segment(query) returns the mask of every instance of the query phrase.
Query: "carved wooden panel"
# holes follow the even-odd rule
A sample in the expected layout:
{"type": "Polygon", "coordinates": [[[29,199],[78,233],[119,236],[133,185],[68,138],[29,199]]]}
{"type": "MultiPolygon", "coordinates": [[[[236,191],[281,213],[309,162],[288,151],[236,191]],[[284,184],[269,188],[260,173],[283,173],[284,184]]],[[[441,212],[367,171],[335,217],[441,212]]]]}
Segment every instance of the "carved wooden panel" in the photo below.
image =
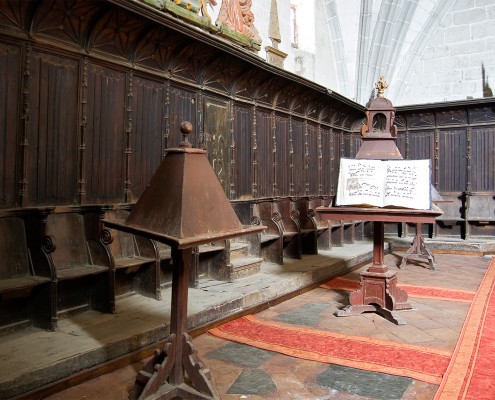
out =
{"type": "MultiPolygon", "coordinates": [[[[429,130],[428,131],[424,131],[410,131],[408,134],[408,138],[407,159],[414,159],[412,160],[421,159],[434,159],[434,132],[429,130]]],[[[403,157],[406,158],[404,155],[403,153],[403,157]]]]}
{"type": "Polygon", "coordinates": [[[88,49],[92,52],[102,52],[108,55],[126,60],[132,60],[132,56],[137,38],[142,37],[142,30],[148,30],[147,25],[143,19],[137,18],[131,14],[117,8],[110,8],[107,12],[99,16],[97,22],[93,28],[88,45],[88,49]]]}
{"type": "Polygon", "coordinates": [[[467,118],[466,109],[454,109],[437,111],[436,114],[437,122],[438,126],[459,125],[465,125],[467,122],[467,118]]]}
{"type": "MultiPolygon", "coordinates": [[[[37,36],[63,42],[76,47],[79,49],[85,48],[87,40],[87,36],[93,27],[89,26],[96,16],[102,17],[106,12],[107,8],[103,2],[86,1],[82,2],[74,1],[69,2],[49,1],[44,1],[37,4],[38,8],[32,26],[32,33],[37,36]]],[[[27,2],[19,1],[19,3],[29,3],[27,2]]]]}
{"type": "Polygon", "coordinates": [[[203,84],[211,90],[218,92],[228,93],[232,93],[232,89],[240,70],[242,67],[239,62],[229,57],[225,56],[226,57],[219,57],[211,61],[206,67],[204,73],[203,84]]]}
{"type": "Polygon", "coordinates": [[[11,207],[15,204],[16,188],[16,160],[20,154],[19,144],[21,141],[21,133],[18,128],[18,121],[20,120],[19,99],[19,91],[21,76],[21,49],[17,46],[13,46],[6,44],[0,42],[0,71],[4,71],[0,76],[0,158],[2,161],[0,164],[0,207],[11,207]]]}
{"type": "Polygon", "coordinates": [[[305,161],[306,183],[306,190],[308,195],[317,195],[318,193],[320,177],[319,164],[319,149],[320,151],[318,140],[318,128],[314,124],[308,123],[307,126],[307,131],[305,137],[305,161]]]}
{"type": "Polygon", "coordinates": [[[169,66],[172,76],[183,80],[198,83],[201,81],[201,77],[204,69],[214,58],[214,54],[206,47],[202,43],[196,42],[189,42],[181,48],[179,50],[169,66]]]}
{"type": "Polygon", "coordinates": [[[469,121],[471,124],[484,123],[491,123],[491,124],[495,123],[495,108],[491,105],[480,105],[477,107],[469,109],[469,121]]]}
{"type": "Polygon", "coordinates": [[[273,196],[274,174],[275,176],[274,165],[275,159],[274,154],[272,125],[271,114],[268,112],[260,110],[256,110],[256,135],[257,141],[256,156],[255,160],[256,180],[258,197],[269,197],[273,196]]]}
{"type": "Polygon", "coordinates": [[[176,86],[171,86],[168,103],[169,107],[168,123],[170,130],[166,134],[165,148],[178,147],[182,138],[180,130],[180,124],[184,121],[190,121],[194,127],[192,132],[189,136],[190,141],[194,147],[198,147],[199,132],[198,132],[196,119],[197,115],[197,109],[196,105],[197,101],[195,92],[176,86]]]}
{"type": "Polygon", "coordinates": [[[211,98],[206,98],[204,105],[204,130],[205,144],[208,154],[208,158],[213,169],[227,196],[230,196],[231,146],[232,141],[230,130],[230,120],[229,103],[225,101],[221,101],[211,98]]]}
{"type": "Polygon", "coordinates": [[[408,129],[412,128],[427,127],[431,127],[435,125],[435,117],[433,112],[421,112],[419,113],[415,113],[407,114],[406,119],[407,117],[407,125],[408,129]]]}
{"type": "Polygon", "coordinates": [[[338,173],[338,166],[335,154],[334,143],[335,145],[335,135],[333,135],[331,128],[325,127],[321,127],[321,151],[322,167],[321,176],[322,194],[330,194],[332,191],[333,176],[338,173]]]}
{"type": "Polygon", "coordinates": [[[397,135],[396,141],[396,145],[399,151],[403,158],[406,158],[407,152],[407,133],[403,131],[399,131],[397,135]]]}
{"type": "Polygon", "coordinates": [[[0,8],[0,30],[4,30],[8,31],[12,30],[24,32],[30,24],[30,20],[29,15],[33,14],[31,10],[37,6],[36,2],[21,1],[3,1],[4,6],[0,8]]]}
{"type": "Polygon", "coordinates": [[[304,123],[301,119],[292,118],[291,122],[292,152],[292,172],[293,170],[291,185],[291,195],[305,195],[305,184],[306,180],[305,165],[305,133],[303,127],[304,123]]]}
{"type": "Polygon", "coordinates": [[[138,76],[134,76],[132,80],[132,97],[129,133],[130,169],[129,176],[131,192],[134,200],[137,200],[142,193],[161,162],[164,153],[166,96],[166,88],[163,83],[148,79],[138,76]]]}
{"type": "Polygon", "coordinates": [[[78,122],[78,103],[79,83],[78,79],[79,63],[66,57],[62,57],[33,51],[30,63],[30,81],[28,97],[29,109],[29,123],[27,132],[28,148],[27,173],[27,191],[30,204],[69,204],[75,202],[77,198],[79,127],[78,122]]]}
{"type": "Polygon", "coordinates": [[[173,56],[177,48],[184,46],[187,40],[185,37],[178,35],[171,31],[158,27],[146,33],[139,41],[136,47],[134,58],[134,62],[139,65],[148,69],[162,71],[167,71],[173,56]]]}
{"type": "Polygon", "coordinates": [[[245,198],[250,197],[252,193],[253,173],[253,146],[252,137],[253,115],[252,108],[240,105],[234,105],[234,126],[233,130],[234,140],[233,144],[234,148],[233,155],[235,164],[234,171],[235,192],[234,195],[235,198],[245,198]]]}
{"type": "Polygon", "coordinates": [[[478,128],[472,130],[471,139],[471,153],[470,157],[471,163],[470,173],[471,189],[473,191],[495,191],[495,128],[491,127],[489,128],[478,128]]]}
{"type": "Polygon", "coordinates": [[[127,116],[125,112],[126,108],[126,74],[99,65],[89,64],[88,69],[87,110],[87,132],[84,144],[85,152],[83,156],[84,168],[82,177],[86,184],[86,202],[91,203],[112,202],[123,201],[124,195],[125,168],[125,156],[126,142],[125,133],[127,116]]]}
{"type": "Polygon", "coordinates": [[[289,196],[290,192],[290,178],[291,174],[290,159],[290,155],[291,149],[289,139],[289,118],[285,115],[275,115],[275,143],[276,145],[275,149],[276,165],[277,191],[276,195],[283,196],[289,196]]]}
{"type": "Polygon", "coordinates": [[[448,130],[442,129],[439,132],[439,147],[438,170],[438,180],[437,189],[440,191],[451,191],[460,192],[467,189],[467,134],[465,129],[452,129],[448,130]]]}

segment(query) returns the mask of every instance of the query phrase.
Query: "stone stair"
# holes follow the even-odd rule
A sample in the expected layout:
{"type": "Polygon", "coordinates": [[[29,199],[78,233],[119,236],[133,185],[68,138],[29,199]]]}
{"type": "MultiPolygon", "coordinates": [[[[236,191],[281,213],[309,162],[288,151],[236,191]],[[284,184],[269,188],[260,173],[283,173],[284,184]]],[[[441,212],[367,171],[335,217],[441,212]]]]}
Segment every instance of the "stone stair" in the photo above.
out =
{"type": "Polygon", "coordinates": [[[247,243],[236,241],[230,241],[230,252],[229,275],[229,280],[233,281],[237,279],[253,275],[259,272],[263,259],[249,254],[249,244],[247,243]]]}

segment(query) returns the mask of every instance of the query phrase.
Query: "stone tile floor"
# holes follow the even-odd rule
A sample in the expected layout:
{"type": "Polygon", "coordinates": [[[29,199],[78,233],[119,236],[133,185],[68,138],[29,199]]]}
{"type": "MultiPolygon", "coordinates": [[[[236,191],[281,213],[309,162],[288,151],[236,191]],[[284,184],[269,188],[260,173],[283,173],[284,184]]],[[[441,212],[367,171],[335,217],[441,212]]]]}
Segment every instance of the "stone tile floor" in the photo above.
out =
{"type": "MultiPolygon", "coordinates": [[[[241,344],[233,343],[206,333],[192,340],[203,363],[211,370],[213,383],[222,399],[287,399],[292,400],[333,399],[428,400],[433,399],[437,386],[408,378],[359,370],[351,368],[299,359],[241,344]]],[[[466,315],[469,309],[469,303],[454,301],[408,297],[413,309],[400,312],[407,324],[399,326],[374,313],[351,317],[335,317],[334,312],[347,304],[349,292],[317,288],[258,313],[258,317],[278,320],[290,324],[302,325],[351,335],[364,336],[442,349],[454,350],[466,315]]],[[[398,271],[398,283],[476,291],[491,260],[490,256],[436,254],[437,270],[429,270],[424,262],[409,262],[406,268],[398,271]]],[[[70,388],[46,398],[52,400],[82,399],[115,400],[127,399],[137,373],[144,364],[145,360],[70,388]]],[[[401,258],[401,253],[391,253],[384,258],[389,268],[396,270],[401,258]]],[[[360,270],[349,273],[346,277],[357,278],[360,270]]]]}

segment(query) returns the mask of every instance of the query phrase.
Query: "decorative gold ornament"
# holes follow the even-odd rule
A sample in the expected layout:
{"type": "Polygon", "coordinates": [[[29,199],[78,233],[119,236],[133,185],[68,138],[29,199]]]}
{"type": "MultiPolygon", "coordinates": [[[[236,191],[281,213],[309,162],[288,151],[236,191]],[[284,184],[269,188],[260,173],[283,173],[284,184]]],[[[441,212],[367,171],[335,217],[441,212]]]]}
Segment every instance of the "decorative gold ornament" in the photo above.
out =
{"type": "Polygon", "coordinates": [[[385,80],[384,76],[382,75],[381,75],[378,82],[375,85],[375,87],[378,91],[377,97],[384,97],[384,90],[388,88],[388,84],[385,80]]]}

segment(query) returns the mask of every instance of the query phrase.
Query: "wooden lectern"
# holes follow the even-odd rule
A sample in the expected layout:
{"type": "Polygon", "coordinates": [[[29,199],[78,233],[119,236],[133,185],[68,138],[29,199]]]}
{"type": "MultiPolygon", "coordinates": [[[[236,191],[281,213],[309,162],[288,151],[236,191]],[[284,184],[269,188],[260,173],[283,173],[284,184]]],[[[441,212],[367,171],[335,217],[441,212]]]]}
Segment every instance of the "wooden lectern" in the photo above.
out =
{"type": "Polygon", "coordinates": [[[138,399],[148,399],[161,400],[178,398],[191,399],[218,399],[218,395],[211,381],[210,371],[205,368],[199,358],[187,330],[187,309],[189,276],[193,247],[241,235],[260,232],[265,226],[242,226],[224,192],[203,150],[193,148],[187,139],[192,129],[191,123],[183,122],[180,127],[184,137],[178,149],[168,149],[162,163],[125,221],[104,220],[105,226],[147,237],[171,246],[173,275],[170,329],[170,335],[163,349],[156,352],[153,358],[138,375],[136,380],[143,387],[138,399]]]}
{"type": "MultiPolygon", "coordinates": [[[[359,289],[351,294],[349,299],[350,305],[336,313],[337,316],[348,316],[359,315],[365,312],[371,311],[380,313],[400,325],[406,324],[404,320],[398,315],[397,311],[412,308],[407,302],[408,296],[405,291],[397,287],[397,276],[395,271],[390,271],[384,263],[384,222],[434,223],[436,217],[443,213],[439,210],[421,210],[398,208],[387,208],[353,207],[345,206],[341,207],[319,207],[315,210],[320,213],[323,219],[332,220],[359,220],[373,222],[373,263],[366,271],[361,273],[359,289]]],[[[355,159],[367,159],[384,160],[403,159],[395,143],[397,129],[393,124],[395,111],[390,101],[383,97],[384,90],[389,86],[381,76],[376,86],[379,95],[368,104],[366,115],[367,119],[361,130],[362,144],[355,159]]]]}

